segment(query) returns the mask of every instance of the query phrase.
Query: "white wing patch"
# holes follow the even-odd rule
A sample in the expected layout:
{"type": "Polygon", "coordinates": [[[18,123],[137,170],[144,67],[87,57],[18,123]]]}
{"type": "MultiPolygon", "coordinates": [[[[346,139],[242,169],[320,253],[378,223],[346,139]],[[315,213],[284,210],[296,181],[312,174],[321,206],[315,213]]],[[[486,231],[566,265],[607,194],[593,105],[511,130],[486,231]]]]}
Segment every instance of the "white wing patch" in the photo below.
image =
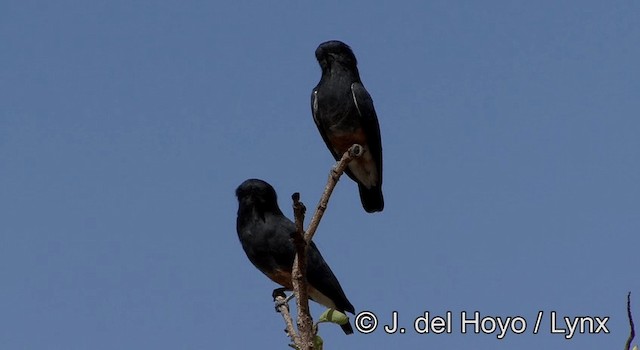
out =
{"type": "Polygon", "coordinates": [[[352,83],[351,86],[352,97],[357,110],[361,118],[362,116],[362,114],[359,108],[355,93],[353,88],[356,83],[352,83]]]}
{"type": "Polygon", "coordinates": [[[314,122],[315,120],[316,125],[320,125],[319,124],[317,117],[316,118],[318,107],[318,96],[317,98],[318,91],[314,89],[313,94],[312,111],[314,122]]]}

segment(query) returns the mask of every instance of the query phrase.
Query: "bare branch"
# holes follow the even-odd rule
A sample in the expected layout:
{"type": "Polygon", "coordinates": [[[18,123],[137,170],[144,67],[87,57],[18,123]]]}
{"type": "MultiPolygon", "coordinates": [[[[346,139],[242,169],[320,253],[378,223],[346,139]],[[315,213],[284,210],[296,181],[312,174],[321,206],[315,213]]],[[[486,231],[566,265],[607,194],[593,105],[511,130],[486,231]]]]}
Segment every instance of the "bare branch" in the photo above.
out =
{"type": "Polygon", "coordinates": [[[300,338],[299,348],[302,350],[313,349],[313,340],[314,336],[313,329],[313,321],[310,314],[309,306],[308,285],[306,277],[307,258],[307,242],[304,238],[304,217],[306,210],[304,205],[300,200],[300,194],[295,192],[292,196],[296,230],[293,237],[294,244],[296,248],[296,254],[292,270],[292,281],[294,293],[296,300],[298,313],[297,322],[300,338]]]}
{"type": "Polygon", "coordinates": [[[631,342],[632,342],[635,336],[635,329],[631,311],[631,305],[630,296],[631,292],[629,292],[627,296],[627,313],[629,321],[630,327],[630,334],[628,338],[626,343],[625,350],[629,350],[631,346],[631,342]]]}
{"type": "Polygon", "coordinates": [[[296,346],[300,347],[300,339],[293,325],[293,321],[289,311],[289,309],[284,292],[281,292],[281,294],[276,294],[276,291],[274,291],[274,301],[276,302],[276,306],[277,310],[281,313],[285,322],[286,327],[286,331],[288,335],[296,346]]]}
{"type": "Polygon", "coordinates": [[[364,152],[364,148],[357,144],[353,144],[343,155],[331,171],[327,184],[319,202],[315,213],[310,222],[305,235],[305,241],[310,242],[311,241],[327,208],[330,197],[341,176],[349,164],[353,159],[361,156],[364,152]]]}
{"type": "MultiPolygon", "coordinates": [[[[296,250],[296,254],[292,270],[292,277],[293,291],[296,299],[298,312],[297,323],[299,335],[289,332],[296,346],[301,350],[314,350],[314,345],[315,331],[309,308],[308,283],[306,278],[307,258],[307,248],[317,229],[321,219],[327,207],[329,199],[340,177],[343,173],[351,160],[362,155],[365,151],[361,145],[354,144],[349,149],[336,164],[333,168],[331,172],[326,186],[310,224],[306,232],[304,230],[304,220],[306,208],[300,200],[300,194],[296,192],[292,196],[296,231],[292,237],[296,250]]],[[[289,324],[287,326],[289,330],[289,324]]]]}

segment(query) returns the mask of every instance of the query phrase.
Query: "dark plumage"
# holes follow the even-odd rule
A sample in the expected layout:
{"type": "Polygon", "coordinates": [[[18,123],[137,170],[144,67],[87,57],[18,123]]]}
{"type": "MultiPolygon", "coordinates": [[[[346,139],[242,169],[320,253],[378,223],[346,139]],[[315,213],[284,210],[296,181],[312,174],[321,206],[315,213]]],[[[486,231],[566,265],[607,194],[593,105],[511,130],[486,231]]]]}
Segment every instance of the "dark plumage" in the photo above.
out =
{"type": "Polygon", "coordinates": [[[363,85],[358,72],[356,58],[349,46],[339,41],[329,41],[319,45],[315,54],[322,70],[322,77],[310,96],[313,118],[324,141],[335,159],[339,160],[352,144],[357,143],[365,147],[365,154],[351,162],[346,171],[347,175],[357,183],[363,208],[368,212],[382,211],[384,207],[384,201],[382,191],[382,147],[378,120],[371,97],[363,85]]]}
{"type": "MultiPolygon", "coordinates": [[[[252,264],[273,281],[292,291],[292,279],[291,274],[295,253],[295,249],[291,238],[296,229],[294,223],[284,216],[277,203],[277,195],[272,186],[266,182],[258,179],[250,179],[243,182],[236,190],[236,194],[239,204],[237,220],[237,233],[243,248],[252,264]]],[[[307,267],[307,278],[309,285],[309,295],[311,299],[329,308],[344,312],[354,313],[354,308],[345,295],[337,279],[313,242],[308,246],[307,267]]],[[[353,333],[352,326],[348,323],[342,326],[343,331],[347,334],[353,333]]]]}

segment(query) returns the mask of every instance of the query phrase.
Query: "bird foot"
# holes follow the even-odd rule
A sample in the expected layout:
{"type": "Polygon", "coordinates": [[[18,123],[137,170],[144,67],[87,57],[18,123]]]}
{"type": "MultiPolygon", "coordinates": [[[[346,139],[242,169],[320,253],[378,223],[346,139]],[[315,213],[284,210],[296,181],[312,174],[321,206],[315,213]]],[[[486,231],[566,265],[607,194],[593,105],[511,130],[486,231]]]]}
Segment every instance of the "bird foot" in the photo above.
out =
{"type": "Polygon", "coordinates": [[[351,157],[359,157],[363,155],[364,151],[364,147],[358,144],[353,144],[348,150],[349,153],[351,157]]]}
{"type": "Polygon", "coordinates": [[[288,307],[288,303],[294,296],[293,292],[291,295],[287,296],[285,292],[288,289],[284,288],[276,288],[272,293],[273,299],[275,303],[275,308],[276,312],[280,312],[280,307],[284,305],[288,307]]]}
{"type": "Polygon", "coordinates": [[[284,292],[288,289],[284,288],[277,288],[273,290],[272,295],[274,301],[276,301],[277,297],[280,296],[286,298],[286,293],[284,292]]]}

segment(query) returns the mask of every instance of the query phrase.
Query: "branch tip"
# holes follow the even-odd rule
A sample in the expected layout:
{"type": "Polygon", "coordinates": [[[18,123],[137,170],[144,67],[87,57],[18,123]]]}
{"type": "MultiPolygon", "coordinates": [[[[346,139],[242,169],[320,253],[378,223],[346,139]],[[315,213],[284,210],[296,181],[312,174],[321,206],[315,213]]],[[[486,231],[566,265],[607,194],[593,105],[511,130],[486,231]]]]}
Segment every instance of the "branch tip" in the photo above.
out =
{"type": "Polygon", "coordinates": [[[627,314],[629,322],[630,328],[630,333],[625,346],[625,350],[629,350],[631,348],[631,344],[635,336],[635,328],[632,316],[631,307],[631,300],[630,298],[631,292],[628,292],[627,299],[627,314]]]}

